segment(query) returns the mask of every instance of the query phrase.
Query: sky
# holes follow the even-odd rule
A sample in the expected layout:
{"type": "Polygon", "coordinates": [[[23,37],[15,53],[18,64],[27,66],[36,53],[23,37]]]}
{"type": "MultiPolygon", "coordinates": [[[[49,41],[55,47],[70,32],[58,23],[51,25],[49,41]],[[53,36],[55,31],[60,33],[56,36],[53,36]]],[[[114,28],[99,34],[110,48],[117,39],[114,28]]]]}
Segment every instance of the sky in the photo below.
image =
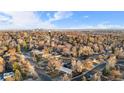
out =
{"type": "Polygon", "coordinates": [[[101,28],[124,28],[124,11],[23,11],[21,12],[0,12],[0,29],[28,29],[43,28],[47,28],[47,29],[51,28],[64,29],[64,28],[69,29],[84,29],[101,28]]]}

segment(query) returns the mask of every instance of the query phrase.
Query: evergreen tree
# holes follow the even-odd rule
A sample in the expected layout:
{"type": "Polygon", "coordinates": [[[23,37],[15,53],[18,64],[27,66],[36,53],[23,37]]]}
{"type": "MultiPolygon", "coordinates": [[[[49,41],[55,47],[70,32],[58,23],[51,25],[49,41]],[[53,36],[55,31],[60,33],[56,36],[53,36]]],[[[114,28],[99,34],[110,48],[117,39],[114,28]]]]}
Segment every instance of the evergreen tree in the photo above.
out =
{"type": "Polygon", "coordinates": [[[17,46],[17,52],[21,53],[21,48],[19,43],[17,46]]]}
{"type": "Polygon", "coordinates": [[[104,69],[103,71],[103,75],[107,76],[110,75],[110,68],[108,64],[107,64],[104,69]]]}
{"type": "Polygon", "coordinates": [[[17,69],[16,68],[15,75],[15,80],[18,81],[22,80],[22,76],[19,70],[17,69]]]}
{"type": "Polygon", "coordinates": [[[16,62],[14,62],[13,65],[13,71],[16,71],[17,69],[20,70],[20,67],[18,63],[16,62]]]}

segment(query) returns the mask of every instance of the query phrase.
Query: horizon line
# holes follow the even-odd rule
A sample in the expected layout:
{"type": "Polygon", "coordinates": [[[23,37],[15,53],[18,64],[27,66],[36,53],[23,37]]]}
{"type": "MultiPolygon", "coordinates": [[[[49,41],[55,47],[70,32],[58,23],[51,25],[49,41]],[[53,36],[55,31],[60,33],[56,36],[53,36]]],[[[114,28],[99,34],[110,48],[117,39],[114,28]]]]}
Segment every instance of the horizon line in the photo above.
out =
{"type": "Polygon", "coordinates": [[[7,30],[124,30],[124,28],[9,28],[11,29],[7,28],[9,29],[0,29],[0,32],[2,30],[6,31],[7,30]]]}

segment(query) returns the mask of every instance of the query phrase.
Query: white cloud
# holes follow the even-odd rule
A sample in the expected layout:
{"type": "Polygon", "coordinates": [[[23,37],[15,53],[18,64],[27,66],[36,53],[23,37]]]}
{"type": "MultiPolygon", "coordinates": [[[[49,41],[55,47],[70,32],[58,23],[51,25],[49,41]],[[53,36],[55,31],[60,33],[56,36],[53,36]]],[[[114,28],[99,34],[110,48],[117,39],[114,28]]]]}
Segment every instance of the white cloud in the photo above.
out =
{"type": "Polygon", "coordinates": [[[89,18],[89,16],[85,15],[87,16],[83,16],[83,18],[89,18]]]}
{"type": "Polygon", "coordinates": [[[95,26],[97,27],[95,28],[124,28],[124,25],[120,25],[112,24],[99,24],[95,26]]]}
{"type": "Polygon", "coordinates": [[[8,18],[4,16],[0,15],[0,22],[6,21],[10,23],[8,26],[7,24],[3,26],[0,26],[1,29],[6,27],[7,29],[12,28],[23,28],[21,29],[26,28],[53,28],[54,26],[54,25],[47,21],[44,21],[37,16],[34,12],[2,12],[5,14],[12,17],[11,18],[11,19],[8,18]]]}
{"type": "Polygon", "coordinates": [[[124,29],[124,25],[120,25],[112,24],[97,24],[95,25],[79,25],[75,27],[70,27],[70,29],[124,29]]]}
{"type": "Polygon", "coordinates": [[[46,16],[50,18],[50,13],[47,13],[46,16]]]}
{"type": "Polygon", "coordinates": [[[0,15],[0,23],[9,22],[10,18],[6,16],[0,15]]]}
{"type": "Polygon", "coordinates": [[[58,11],[60,12],[55,12],[53,16],[53,17],[50,18],[49,21],[50,22],[56,21],[68,18],[72,16],[73,14],[74,13],[70,12],[58,11]]]}
{"type": "Polygon", "coordinates": [[[24,24],[31,23],[29,24],[34,23],[40,22],[39,21],[39,19],[35,16],[33,12],[4,12],[7,14],[11,16],[12,16],[12,23],[15,24],[24,24]]]}

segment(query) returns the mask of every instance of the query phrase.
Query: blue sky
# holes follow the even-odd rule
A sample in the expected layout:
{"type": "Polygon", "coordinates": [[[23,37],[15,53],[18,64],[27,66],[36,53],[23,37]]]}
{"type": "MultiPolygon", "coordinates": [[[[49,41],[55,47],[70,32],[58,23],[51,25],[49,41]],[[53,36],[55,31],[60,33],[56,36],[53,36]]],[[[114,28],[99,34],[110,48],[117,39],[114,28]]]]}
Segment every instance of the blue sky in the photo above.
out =
{"type": "Polygon", "coordinates": [[[34,11],[26,12],[22,11],[24,12],[0,12],[0,29],[13,29],[20,28],[24,29],[35,28],[78,28],[76,29],[85,28],[83,29],[88,28],[124,28],[124,12],[110,11],[34,11]]]}

